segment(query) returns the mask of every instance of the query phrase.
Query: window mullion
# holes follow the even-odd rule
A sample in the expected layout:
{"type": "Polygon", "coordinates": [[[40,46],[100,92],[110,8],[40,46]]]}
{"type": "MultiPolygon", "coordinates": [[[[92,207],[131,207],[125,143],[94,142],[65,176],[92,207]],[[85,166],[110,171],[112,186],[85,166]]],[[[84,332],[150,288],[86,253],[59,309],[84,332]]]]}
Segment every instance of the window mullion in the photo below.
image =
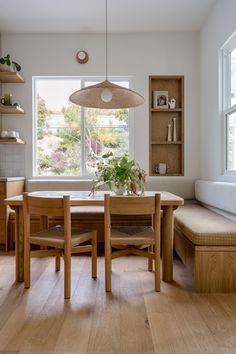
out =
{"type": "MultiPolygon", "coordinates": [[[[85,158],[86,149],[85,151],[85,108],[81,106],[81,121],[80,125],[81,133],[81,142],[80,151],[81,159],[80,157],[81,170],[81,174],[83,177],[86,173],[85,158]]],[[[83,80],[81,80],[81,88],[85,87],[85,81],[83,80]]]]}
{"type": "Polygon", "coordinates": [[[81,127],[80,125],[81,131],[81,175],[85,175],[86,168],[85,167],[85,108],[83,107],[81,107],[81,127]]]}
{"type": "Polygon", "coordinates": [[[224,77],[223,84],[224,85],[223,90],[223,94],[224,110],[228,109],[230,107],[231,103],[230,97],[231,91],[231,73],[230,69],[231,65],[231,58],[230,53],[226,48],[223,52],[224,58],[223,63],[224,61],[224,68],[223,73],[224,77]]]}

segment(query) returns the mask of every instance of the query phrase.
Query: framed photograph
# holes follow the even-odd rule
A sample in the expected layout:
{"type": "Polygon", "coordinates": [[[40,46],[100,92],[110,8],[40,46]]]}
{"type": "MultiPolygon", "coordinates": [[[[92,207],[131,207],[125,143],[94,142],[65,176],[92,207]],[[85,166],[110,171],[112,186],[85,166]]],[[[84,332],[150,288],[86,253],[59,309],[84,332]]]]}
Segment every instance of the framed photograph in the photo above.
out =
{"type": "Polygon", "coordinates": [[[168,91],[153,91],[153,108],[156,109],[168,108],[168,91]]]}

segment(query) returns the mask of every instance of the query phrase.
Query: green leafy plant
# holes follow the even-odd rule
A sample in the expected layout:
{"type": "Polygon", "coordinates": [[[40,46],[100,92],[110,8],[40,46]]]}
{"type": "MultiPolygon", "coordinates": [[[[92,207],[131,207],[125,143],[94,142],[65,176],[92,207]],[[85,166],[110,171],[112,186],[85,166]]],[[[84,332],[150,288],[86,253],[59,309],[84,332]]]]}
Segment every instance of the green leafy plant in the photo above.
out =
{"type": "Polygon", "coordinates": [[[97,178],[93,181],[93,185],[91,193],[95,193],[96,190],[100,189],[101,186],[105,184],[112,190],[114,186],[118,189],[123,186],[127,193],[128,194],[143,194],[146,175],[146,173],[138,164],[135,160],[130,160],[127,154],[120,157],[114,156],[112,152],[108,152],[107,154],[103,155],[101,159],[97,164],[97,169],[95,173],[97,178]]]}
{"type": "Polygon", "coordinates": [[[21,69],[21,66],[16,62],[11,60],[10,55],[11,54],[7,54],[5,57],[1,57],[0,60],[0,64],[5,64],[9,66],[13,65],[18,73],[21,69]]]}

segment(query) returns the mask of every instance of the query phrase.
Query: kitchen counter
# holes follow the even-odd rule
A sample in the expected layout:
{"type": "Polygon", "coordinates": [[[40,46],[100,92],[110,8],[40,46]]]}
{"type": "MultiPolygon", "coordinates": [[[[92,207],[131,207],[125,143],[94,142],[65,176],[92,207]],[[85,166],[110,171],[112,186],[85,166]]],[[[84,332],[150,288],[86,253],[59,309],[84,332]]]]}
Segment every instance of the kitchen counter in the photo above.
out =
{"type": "Polygon", "coordinates": [[[18,181],[25,180],[25,177],[9,177],[5,176],[7,177],[0,177],[0,183],[1,181],[3,182],[7,182],[18,181]]]}

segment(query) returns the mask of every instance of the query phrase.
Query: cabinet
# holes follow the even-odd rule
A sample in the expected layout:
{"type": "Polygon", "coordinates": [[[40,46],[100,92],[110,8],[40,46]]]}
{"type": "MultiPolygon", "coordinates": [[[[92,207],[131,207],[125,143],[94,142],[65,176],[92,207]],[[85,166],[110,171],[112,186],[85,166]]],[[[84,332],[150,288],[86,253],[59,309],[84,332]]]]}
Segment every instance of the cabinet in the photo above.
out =
{"type": "MultiPolygon", "coordinates": [[[[0,72],[0,82],[3,83],[23,83],[25,82],[22,76],[17,72],[0,72]]],[[[22,114],[25,112],[24,111],[21,107],[17,106],[7,106],[0,104],[0,114],[22,114]]],[[[7,139],[1,139],[0,137],[0,144],[24,144],[24,142],[20,139],[11,139],[13,140],[7,139]]]]}
{"type": "Polygon", "coordinates": [[[5,180],[0,181],[0,249],[3,250],[7,251],[9,249],[8,234],[8,225],[9,221],[10,207],[4,205],[4,199],[10,197],[21,194],[24,190],[24,179],[18,180],[13,180],[18,178],[7,178],[6,176],[5,180]]]}
{"type": "Polygon", "coordinates": [[[164,176],[157,171],[159,163],[163,163],[166,164],[167,170],[165,176],[180,176],[184,175],[184,76],[171,75],[171,76],[156,75],[154,76],[149,76],[149,172],[150,176],[164,176]],[[173,97],[175,101],[175,107],[171,109],[168,103],[173,97]],[[175,134],[174,131],[174,124],[175,126],[175,134]]]}

